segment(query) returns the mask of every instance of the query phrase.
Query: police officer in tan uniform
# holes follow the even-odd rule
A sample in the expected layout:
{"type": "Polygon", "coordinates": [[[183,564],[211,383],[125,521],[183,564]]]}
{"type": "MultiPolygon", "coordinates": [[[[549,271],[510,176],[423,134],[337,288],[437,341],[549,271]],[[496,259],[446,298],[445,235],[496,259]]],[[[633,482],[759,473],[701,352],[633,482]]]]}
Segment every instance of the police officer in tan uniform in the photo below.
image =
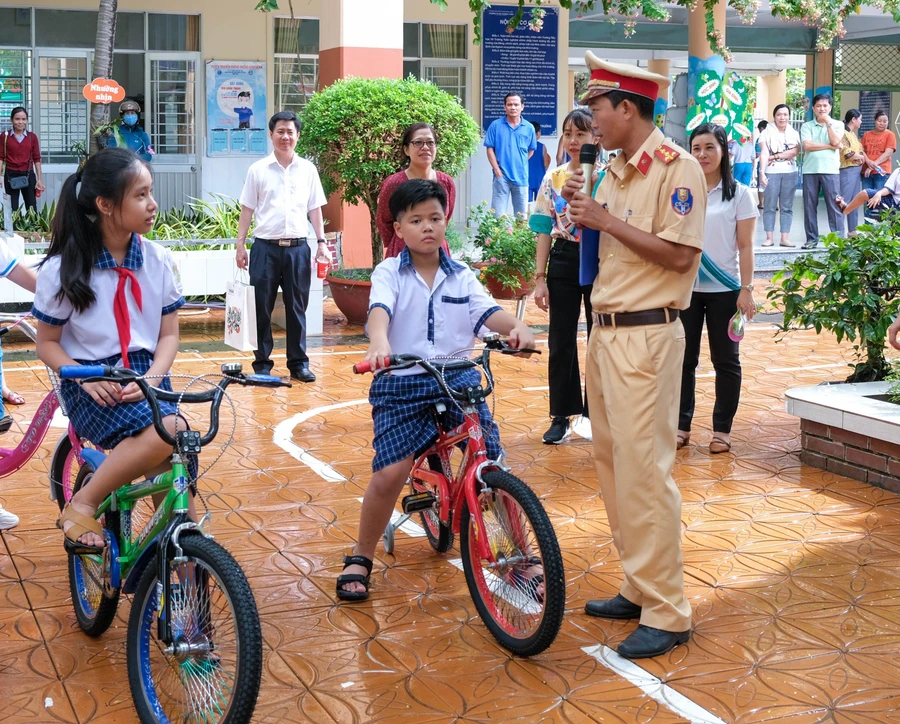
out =
{"type": "Polygon", "coordinates": [[[688,307],[700,260],[707,196],[705,179],[698,162],[655,128],[653,110],[660,88],[666,89],[670,80],[635,67],[604,62],[589,52],[585,56],[592,75],[583,100],[592,111],[594,132],[605,149],[619,149],[593,199],[581,192],[584,179],[579,171],[564,187],[570,218],[581,226],[599,230],[599,267],[591,297],[594,323],[588,346],[586,375],[596,464],[602,495],[625,577],[619,593],[614,599],[587,602],[586,614],[611,619],[640,619],[640,625],[618,646],[618,654],[632,659],[662,655],[690,638],[691,608],[685,597],[681,537],[681,497],[672,477],[685,337],[679,312],[688,307]]]}

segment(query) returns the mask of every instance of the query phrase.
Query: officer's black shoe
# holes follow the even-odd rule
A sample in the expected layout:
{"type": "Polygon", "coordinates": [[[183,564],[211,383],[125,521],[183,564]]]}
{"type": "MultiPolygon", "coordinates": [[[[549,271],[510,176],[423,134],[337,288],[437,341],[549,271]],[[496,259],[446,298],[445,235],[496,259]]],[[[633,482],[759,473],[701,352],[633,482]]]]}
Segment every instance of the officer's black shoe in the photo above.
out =
{"type": "Polygon", "coordinates": [[[631,659],[650,658],[662,655],[673,649],[677,646],[686,643],[690,637],[690,630],[682,632],[670,632],[642,625],[641,625],[618,646],[617,653],[623,657],[631,659]]]}
{"type": "Polygon", "coordinates": [[[544,434],[542,439],[545,444],[561,444],[571,436],[571,427],[568,417],[553,417],[550,428],[544,434]]]}
{"type": "Polygon", "coordinates": [[[814,241],[816,242],[807,242],[803,244],[801,248],[805,250],[809,250],[814,249],[818,246],[818,241],[814,241]]]}
{"type": "Polygon", "coordinates": [[[310,383],[316,381],[316,375],[309,369],[308,365],[305,364],[298,369],[291,371],[290,377],[301,382],[310,383]]]}
{"type": "Polygon", "coordinates": [[[641,612],[641,607],[624,598],[621,594],[617,594],[614,598],[608,599],[588,601],[585,607],[585,613],[592,616],[610,619],[635,619],[640,618],[641,612]]]}

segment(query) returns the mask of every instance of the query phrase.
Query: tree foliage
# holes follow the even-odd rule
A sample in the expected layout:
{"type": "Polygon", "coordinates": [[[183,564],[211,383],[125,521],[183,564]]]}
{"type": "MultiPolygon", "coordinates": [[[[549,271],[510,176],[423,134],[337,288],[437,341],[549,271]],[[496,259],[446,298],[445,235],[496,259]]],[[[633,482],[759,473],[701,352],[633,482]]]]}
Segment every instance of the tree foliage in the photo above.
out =
{"type": "MultiPolygon", "coordinates": [[[[835,38],[843,37],[845,31],[844,22],[850,14],[859,12],[862,5],[871,5],[892,16],[895,23],[900,23],[900,0],[769,0],[771,15],[787,20],[801,21],[818,29],[818,48],[828,49],[835,38]]],[[[692,10],[699,6],[704,10],[708,38],[712,49],[730,61],[730,53],[720,33],[715,30],[713,12],[719,0],[672,0],[671,4],[660,0],[558,0],[560,6],[573,12],[578,16],[584,12],[600,9],[614,22],[619,18],[624,18],[626,36],[633,35],[638,18],[654,21],[667,21],[671,15],[665,5],[672,4],[692,10]]],[[[729,7],[735,10],[744,23],[753,24],[762,0],[727,0],[729,7]]],[[[492,3],[488,0],[467,0],[473,16],[475,43],[480,42],[482,13],[492,3]]],[[[529,23],[530,28],[539,30],[545,10],[542,6],[550,6],[550,0],[527,0],[533,6],[529,23]]],[[[526,0],[518,1],[518,11],[508,24],[510,28],[517,28],[526,10],[526,0]]],[[[279,10],[278,0],[258,0],[256,9],[265,12],[279,10]]],[[[451,0],[429,0],[445,10],[451,0]]]]}
{"type": "Polygon", "coordinates": [[[474,153],[479,137],[479,127],[456,99],[433,84],[410,77],[406,79],[370,79],[352,78],[338,81],[313,95],[304,109],[302,130],[299,137],[297,152],[315,162],[327,194],[340,190],[343,201],[352,205],[364,203],[370,211],[373,265],[383,259],[383,245],[375,225],[378,196],[384,179],[404,167],[407,160],[401,149],[402,134],[409,125],[416,122],[428,122],[436,130],[438,145],[434,167],[454,177],[462,172],[470,156],[474,153]]]}
{"type": "Polygon", "coordinates": [[[804,255],[789,263],[772,279],[775,286],[767,296],[784,314],[778,333],[780,338],[794,326],[813,327],[818,334],[824,329],[834,333],[838,341],[850,340],[859,361],[848,381],[858,382],[882,380],[889,370],[884,355],[886,333],[900,306],[900,212],[890,211],[883,214],[883,224],[860,226],[857,237],[841,238],[832,233],[825,237],[825,255],[804,255]]]}

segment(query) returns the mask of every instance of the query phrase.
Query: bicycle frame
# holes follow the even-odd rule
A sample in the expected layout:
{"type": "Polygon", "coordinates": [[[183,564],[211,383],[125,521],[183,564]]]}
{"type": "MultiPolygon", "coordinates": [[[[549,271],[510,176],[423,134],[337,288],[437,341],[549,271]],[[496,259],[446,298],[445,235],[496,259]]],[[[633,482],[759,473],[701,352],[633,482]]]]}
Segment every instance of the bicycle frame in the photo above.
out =
{"type": "MultiPolygon", "coordinates": [[[[132,593],[155,548],[165,551],[180,527],[186,525],[192,528],[200,527],[188,519],[188,509],[190,497],[186,467],[181,456],[175,453],[172,459],[173,465],[172,469],[147,480],[123,486],[108,496],[98,508],[97,516],[110,511],[117,511],[121,517],[121,527],[119,539],[109,539],[110,575],[110,585],[114,588],[121,588],[126,593],[132,593]],[[167,494],[139,535],[135,538],[131,529],[131,513],[138,501],[144,498],[163,493],[167,494]]],[[[168,609],[168,596],[160,607],[159,622],[159,638],[167,644],[171,643],[168,609]]],[[[167,556],[159,555],[159,581],[168,580],[169,564],[167,556]]],[[[101,562],[101,556],[84,556],[101,562]]]]}
{"type": "MultiPolygon", "coordinates": [[[[461,510],[464,499],[468,505],[470,513],[475,519],[475,539],[480,555],[487,560],[493,560],[493,554],[485,537],[481,534],[485,529],[477,492],[479,470],[484,462],[488,462],[486,449],[477,409],[472,406],[463,407],[465,419],[461,425],[448,432],[438,425],[439,433],[438,439],[431,448],[414,461],[410,476],[427,482],[440,491],[440,518],[443,523],[449,520],[451,512],[461,510]],[[449,464],[449,456],[454,446],[468,439],[460,467],[460,473],[455,478],[449,464]],[[441,459],[443,469],[442,473],[429,470],[425,464],[431,454],[438,454],[441,459]]],[[[460,515],[452,515],[452,527],[454,534],[459,534],[461,528],[460,515]]]]}
{"type": "MultiPolygon", "coordinates": [[[[49,430],[56,411],[59,407],[59,401],[55,392],[51,391],[44,399],[38,408],[26,432],[16,448],[12,449],[0,447],[0,478],[8,477],[24,467],[41,446],[49,430]]],[[[67,434],[77,455],[81,459],[81,442],[70,423],[67,434]]],[[[22,325],[22,329],[30,339],[35,340],[34,332],[30,327],[17,318],[4,315],[0,315],[0,322],[13,320],[22,325]]]]}

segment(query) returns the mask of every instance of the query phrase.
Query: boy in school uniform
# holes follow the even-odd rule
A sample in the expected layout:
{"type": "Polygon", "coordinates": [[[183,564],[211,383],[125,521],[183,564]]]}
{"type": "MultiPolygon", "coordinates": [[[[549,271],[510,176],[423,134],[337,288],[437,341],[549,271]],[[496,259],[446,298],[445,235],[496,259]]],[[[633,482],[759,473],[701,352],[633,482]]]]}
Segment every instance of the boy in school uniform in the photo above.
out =
{"type": "MultiPolygon", "coordinates": [[[[528,326],[500,308],[484,290],[473,272],[466,266],[450,259],[442,248],[446,232],[446,193],[438,182],[416,178],[401,184],[389,199],[396,234],[407,244],[401,255],[381,262],[373,272],[367,331],[371,342],[366,357],[374,368],[387,366],[387,357],[394,352],[413,354],[425,358],[456,356],[465,358],[478,336],[490,330],[507,336],[511,346],[518,349],[534,349],[535,339],[528,326]]],[[[434,403],[445,397],[437,382],[419,367],[376,376],[369,393],[374,425],[374,447],[373,474],[362,505],[359,535],[352,555],[344,557],[344,573],[337,578],[337,597],[343,600],[356,601],[367,598],[374,551],[410,471],[415,454],[425,451],[438,434],[431,412],[434,403]]],[[[496,460],[501,454],[498,430],[486,403],[480,404],[478,410],[489,458],[496,460]]],[[[479,369],[447,371],[444,378],[451,389],[482,384],[479,369]]],[[[447,404],[452,427],[463,423],[462,413],[454,403],[447,404]]]]}

